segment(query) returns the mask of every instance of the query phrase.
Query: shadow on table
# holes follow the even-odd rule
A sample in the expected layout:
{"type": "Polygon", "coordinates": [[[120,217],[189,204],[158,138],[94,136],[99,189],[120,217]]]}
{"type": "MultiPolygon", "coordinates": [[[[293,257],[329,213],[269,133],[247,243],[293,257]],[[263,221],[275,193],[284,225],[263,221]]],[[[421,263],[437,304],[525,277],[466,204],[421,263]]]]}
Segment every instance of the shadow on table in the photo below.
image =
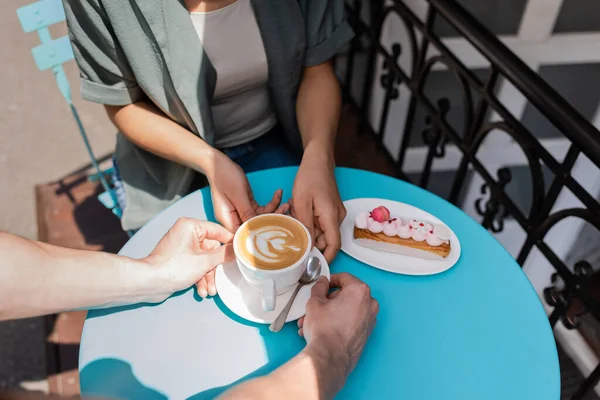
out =
{"type": "MultiPolygon", "coordinates": [[[[89,396],[100,396],[103,398],[153,400],[165,400],[169,397],[153,388],[143,385],[133,373],[130,364],[118,359],[107,358],[95,361],[86,366],[80,373],[81,387],[82,394],[89,396]]],[[[213,399],[229,389],[244,381],[264,375],[270,372],[272,368],[265,366],[242,378],[237,381],[225,386],[209,389],[189,397],[187,400],[196,400],[213,399]]]]}
{"type": "Polygon", "coordinates": [[[194,289],[194,298],[198,301],[204,300],[199,296],[197,294],[193,285],[192,287],[176,292],[165,300],[159,303],[139,303],[128,305],[114,307],[102,309],[90,309],[86,319],[92,319],[109,315],[126,311],[129,311],[141,308],[148,307],[154,307],[158,306],[162,304],[169,299],[183,295],[189,291],[194,289]]]}
{"type": "Polygon", "coordinates": [[[80,373],[81,389],[82,393],[86,395],[97,395],[105,397],[124,399],[166,400],[167,396],[151,388],[145,386],[139,382],[133,373],[131,366],[126,362],[116,359],[107,358],[95,361],[86,366],[80,373]]]}

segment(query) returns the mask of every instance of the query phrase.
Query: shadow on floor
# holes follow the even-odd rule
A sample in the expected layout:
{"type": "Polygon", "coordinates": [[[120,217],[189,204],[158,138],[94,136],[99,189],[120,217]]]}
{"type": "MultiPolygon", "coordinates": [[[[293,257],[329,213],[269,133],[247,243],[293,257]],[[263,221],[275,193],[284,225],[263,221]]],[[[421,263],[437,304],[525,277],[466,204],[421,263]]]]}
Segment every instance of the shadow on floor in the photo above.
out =
{"type": "Polygon", "coordinates": [[[103,192],[102,186],[96,185],[94,192],[76,205],[73,211],[73,219],[85,241],[86,245],[94,247],[101,247],[102,251],[113,253],[117,253],[127,241],[128,237],[121,227],[120,220],[109,210],[104,207],[96,197],[103,192]]]}
{"type": "Polygon", "coordinates": [[[0,390],[5,389],[18,389],[22,381],[37,381],[46,379],[47,373],[47,369],[45,353],[45,348],[44,319],[41,317],[10,321],[0,322],[0,390]]]}
{"type": "Polygon", "coordinates": [[[38,239],[54,245],[80,249],[102,251],[116,253],[128,239],[127,234],[121,229],[120,220],[100,203],[97,197],[103,190],[99,183],[89,181],[86,175],[76,174],[63,178],[56,182],[36,186],[36,197],[38,228],[38,239]]]}

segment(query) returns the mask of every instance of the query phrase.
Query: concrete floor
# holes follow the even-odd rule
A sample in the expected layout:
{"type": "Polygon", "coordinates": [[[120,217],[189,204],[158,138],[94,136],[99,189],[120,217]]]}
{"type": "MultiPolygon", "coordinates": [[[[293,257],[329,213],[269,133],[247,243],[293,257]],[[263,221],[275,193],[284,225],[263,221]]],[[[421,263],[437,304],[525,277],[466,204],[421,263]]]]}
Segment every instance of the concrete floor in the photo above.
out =
{"type": "MultiPolygon", "coordinates": [[[[34,193],[34,185],[55,180],[87,164],[89,159],[68,108],[56,86],[53,75],[50,71],[38,72],[31,54],[31,48],[39,44],[38,33],[24,33],[16,16],[16,8],[33,2],[33,0],[0,1],[0,122],[0,230],[35,239],[37,234],[34,193]]],[[[46,366],[42,319],[37,319],[0,323],[0,389],[20,387],[23,381],[37,381],[45,378],[46,366]]],[[[74,98],[97,156],[113,151],[115,136],[115,130],[107,119],[101,106],[79,100],[79,87],[77,67],[73,61],[65,65],[72,86],[74,98]]],[[[54,37],[59,37],[67,33],[63,22],[51,30],[54,37]]]]}
{"type": "MultiPolygon", "coordinates": [[[[33,186],[37,184],[55,180],[87,164],[89,159],[69,110],[56,86],[53,75],[50,71],[38,72],[31,54],[31,49],[40,43],[37,33],[24,33],[16,16],[16,8],[34,2],[31,0],[0,1],[0,76],[2,80],[0,98],[0,229],[30,238],[36,238],[35,204],[33,186]]],[[[101,106],[80,100],[78,72],[75,62],[71,61],[64,65],[72,87],[73,95],[97,157],[113,151],[115,138],[115,130],[107,119],[101,106]]],[[[65,24],[61,23],[51,29],[53,36],[57,38],[66,34],[65,24]]]]}
{"type": "Polygon", "coordinates": [[[44,322],[42,318],[31,318],[22,320],[10,321],[0,323],[0,392],[4,389],[26,388],[27,383],[38,382],[45,382],[47,375],[47,365],[44,332],[44,322]]]}

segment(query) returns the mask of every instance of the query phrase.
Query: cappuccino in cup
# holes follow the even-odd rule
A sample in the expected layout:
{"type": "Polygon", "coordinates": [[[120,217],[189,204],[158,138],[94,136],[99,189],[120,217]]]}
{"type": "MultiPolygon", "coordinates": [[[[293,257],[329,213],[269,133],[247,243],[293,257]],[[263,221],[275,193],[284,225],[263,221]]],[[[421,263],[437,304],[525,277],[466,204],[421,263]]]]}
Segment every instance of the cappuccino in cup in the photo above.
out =
{"type": "Polygon", "coordinates": [[[308,235],[303,225],[291,217],[284,217],[278,214],[261,216],[250,220],[240,228],[236,234],[237,247],[240,257],[256,268],[267,270],[278,270],[291,266],[303,257],[309,244],[308,235]]]}
{"type": "Polygon", "coordinates": [[[263,296],[263,309],[268,312],[275,309],[276,296],[293,288],[297,283],[305,268],[305,264],[312,247],[312,241],[308,231],[304,225],[290,216],[278,214],[265,214],[253,218],[244,223],[237,231],[234,238],[234,251],[236,255],[237,263],[243,276],[253,287],[262,292],[263,296]]]}

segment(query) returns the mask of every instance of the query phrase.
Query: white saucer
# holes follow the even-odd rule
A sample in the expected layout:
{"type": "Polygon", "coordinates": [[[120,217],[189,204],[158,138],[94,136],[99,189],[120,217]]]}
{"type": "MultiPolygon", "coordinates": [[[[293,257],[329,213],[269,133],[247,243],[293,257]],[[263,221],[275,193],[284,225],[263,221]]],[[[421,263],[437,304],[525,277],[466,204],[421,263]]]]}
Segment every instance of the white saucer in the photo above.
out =
{"type": "Polygon", "coordinates": [[[370,198],[351,199],[344,202],[347,211],[347,215],[341,226],[342,245],[340,249],[350,256],[364,263],[380,269],[395,273],[410,275],[428,275],[440,273],[447,270],[456,264],[460,257],[461,251],[460,241],[450,227],[451,235],[450,239],[451,247],[450,254],[442,260],[431,260],[372,249],[358,245],[353,241],[354,219],[359,213],[372,210],[379,206],[384,206],[389,209],[392,217],[404,217],[421,219],[435,223],[444,223],[439,219],[422,209],[403,203],[384,199],[370,198]]]}
{"type": "MultiPolygon", "coordinates": [[[[261,299],[262,296],[260,292],[248,284],[241,274],[235,260],[234,261],[218,266],[216,270],[215,278],[215,282],[218,294],[225,305],[233,312],[239,316],[247,320],[258,323],[268,324],[272,323],[287,303],[293,292],[294,288],[287,292],[277,296],[276,307],[274,311],[267,312],[262,310],[261,299]]],[[[306,304],[310,296],[313,284],[304,286],[299,292],[290,310],[286,322],[294,321],[305,315],[306,311],[306,304]]],[[[326,276],[329,280],[330,274],[330,270],[327,262],[321,252],[314,247],[309,256],[314,256],[319,258],[321,262],[321,275],[326,276]]]]}

